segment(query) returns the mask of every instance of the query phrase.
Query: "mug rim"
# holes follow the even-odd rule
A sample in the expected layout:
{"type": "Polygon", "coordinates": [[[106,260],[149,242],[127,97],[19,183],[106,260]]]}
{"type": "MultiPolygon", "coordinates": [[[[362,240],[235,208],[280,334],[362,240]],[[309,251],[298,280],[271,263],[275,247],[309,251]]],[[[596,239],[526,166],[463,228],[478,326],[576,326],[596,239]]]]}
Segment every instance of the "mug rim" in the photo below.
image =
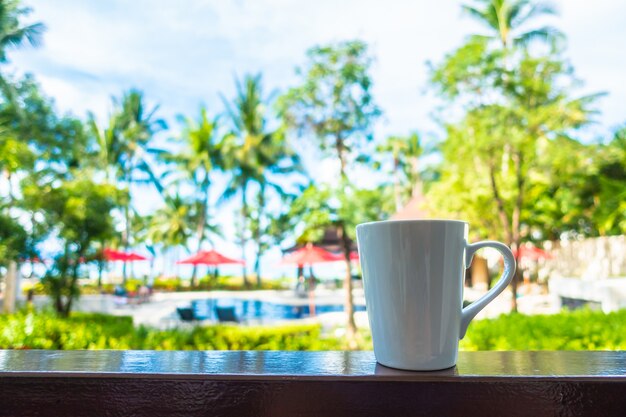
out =
{"type": "Polygon", "coordinates": [[[367,222],[357,225],[357,228],[368,226],[372,226],[388,224],[393,223],[459,223],[468,225],[470,223],[462,220],[446,219],[400,219],[396,220],[386,220],[367,222]]]}

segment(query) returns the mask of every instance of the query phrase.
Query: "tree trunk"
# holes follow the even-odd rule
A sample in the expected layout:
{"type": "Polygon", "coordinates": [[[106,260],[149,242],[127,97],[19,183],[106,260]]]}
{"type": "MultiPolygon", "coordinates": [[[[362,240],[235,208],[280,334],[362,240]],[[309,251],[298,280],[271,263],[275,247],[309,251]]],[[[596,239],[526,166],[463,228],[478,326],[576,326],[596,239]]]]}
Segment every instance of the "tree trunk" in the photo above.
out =
{"type": "Polygon", "coordinates": [[[297,280],[296,289],[298,289],[301,283],[304,291],[305,287],[304,267],[305,266],[299,264],[298,266],[297,264],[297,280]]]}
{"type": "Polygon", "coordinates": [[[18,287],[18,279],[19,269],[16,261],[10,261],[5,278],[4,298],[3,307],[3,312],[6,314],[11,314],[15,312],[16,308],[16,303],[18,287]]]}
{"type": "MultiPolygon", "coordinates": [[[[344,307],[347,319],[346,326],[346,337],[351,348],[356,348],[355,338],[356,336],[356,326],[354,318],[354,306],[352,290],[351,264],[350,257],[351,243],[349,238],[346,233],[345,226],[342,219],[339,219],[338,228],[338,233],[340,237],[346,266],[346,272],[344,280],[345,300],[344,307]]],[[[338,158],[340,162],[340,175],[342,182],[347,181],[347,175],[345,171],[346,166],[346,162],[344,158],[344,144],[339,134],[337,134],[335,144],[338,158]]]]}
{"type": "Polygon", "coordinates": [[[174,272],[176,277],[176,279],[180,281],[181,278],[180,273],[180,265],[178,262],[180,258],[180,248],[177,244],[174,248],[174,262],[175,268],[174,272]]]}
{"type": "MultiPolygon", "coordinates": [[[[129,248],[130,223],[130,211],[129,206],[130,202],[128,202],[124,209],[125,223],[125,227],[122,238],[122,242],[125,252],[128,252],[129,248]]],[[[127,261],[123,261],[123,269],[122,273],[123,281],[122,285],[125,285],[127,280],[127,261]]],[[[128,195],[130,201],[130,189],[128,195]]]]}
{"type": "Polygon", "coordinates": [[[7,179],[8,191],[7,197],[8,197],[9,208],[13,208],[15,201],[15,197],[13,193],[13,177],[11,171],[7,170],[6,170],[5,174],[7,179]]]}
{"type": "Polygon", "coordinates": [[[340,135],[337,135],[335,139],[335,146],[338,158],[340,163],[340,176],[342,180],[347,180],[346,163],[344,155],[345,149],[343,141],[340,135]]]}
{"type": "Polygon", "coordinates": [[[413,181],[411,191],[411,197],[415,197],[423,194],[423,185],[419,171],[419,159],[416,157],[410,159],[412,176],[413,181]]]}
{"type": "Polygon", "coordinates": [[[346,328],[346,336],[350,344],[353,344],[356,334],[356,330],[357,330],[354,318],[354,305],[352,291],[351,260],[350,262],[351,242],[344,228],[342,222],[338,227],[338,232],[340,236],[341,240],[343,253],[346,266],[346,272],[344,280],[345,298],[344,308],[347,317],[346,328]]]}
{"type": "Polygon", "coordinates": [[[316,279],[314,274],[312,265],[309,265],[308,291],[309,301],[309,316],[313,318],[316,314],[315,295],[316,279]]]}
{"type": "Polygon", "coordinates": [[[249,283],[247,278],[246,267],[246,245],[247,241],[246,237],[248,210],[247,203],[247,199],[246,195],[247,187],[244,185],[242,188],[242,192],[241,229],[240,231],[241,235],[241,241],[242,259],[244,263],[242,267],[242,273],[243,285],[245,289],[249,288],[249,283]]]}
{"type": "Polygon", "coordinates": [[[77,285],[79,273],[79,260],[84,257],[84,254],[81,250],[77,255],[73,265],[72,266],[72,275],[70,279],[68,291],[69,293],[64,307],[63,316],[65,317],[69,317],[73,303],[74,298],[73,295],[75,291],[77,285]]]}
{"type": "Polygon", "coordinates": [[[515,261],[518,266],[511,283],[511,287],[513,299],[512,304],[512,311],[518,312],[517,295],[518,287],[522,273],[519,267],[519,261],[521,242],[521,214],[523,203],[525,179],[522,172],[522,167],[523,159],[520,152],[516,152],[512,156],[514,164],[516,176],[517,195],[512,215],[511,227],[512,229],[512,238],[511,247],[516,252],[515,261]]]}
{"type": "Polygon", "coordinates": [[[98,280],[97,284],[99,290],[100,289],[102,288],[102,280],[104,265],[104,261],[102,260],[98,260],[97,264],[98,270],[98,280]]]}
{"type": "Polygon", "coordinates": [[[498,188],[495,176],[495,169],[491,163],[489,166],[490,179],[490,183],[494,197],[497,203],[498,213],[501,223],[506,235],[507,245],[511,246],[513,239],[512,230],[510,222],[504,206],[504,201],[502,198],[498,188]]]}
{"type": "Polygon", "coordinates": [[[265,188],[262,184],[259,191],[258,200],[258,208],[257,221],[258,223],[255,229],[255,234],[254,238],[256,245],[256,256],[254,268],[257,282],[257,287],[260,289],[262,285],[261,270],[261,258],[263,254],[262,241],[262,230],[261,223],[263,219],[265,200],[265,188]]]}
{"type": "Polygon", "coordinates": [[[255,269],[256,282],[257,288],[261,289],[262,288],[261,269],[260,264],[261,254],[261,250],[257,245],[257,255],[255,260],[254,271],[255,269]]]}
{"type": "Polygon", "coordinates": [[[403,206],[403,202],[401,185],[400,176],[400,164],[398,158],[394,156],[394,184],[393,188],[394,192],[395,208],[396,212],[400,210],[403,206]]]}
{"type": "Polygon", "coordinates": [[[68,296],[65,304],[63,307],[62,317],[66,318],[69,317],[71,310],[73,302],[73,298],[70,296],[68,296]]]}
{"type": "Polygon", "coordinates": [[[151,285],[153,285],[155,280],[154,271],[155,258],[153,255],[150,260],[149,267],[149,281],[151,285]]]}
{"type": "MultiPolygon", "coordinates": [[[[203,200],[200,205],[199,209],[200,211],[198,221],[196,228],[196,234],[198,242],[197,248],[197,252],[201,251],[205,233],[206,225],[208,214],[209,193],[208,189],[209,185],[208,178],[208,173],[203,182],[203,200]]],[[[192,287],[196,286],[197,267],[198,266],[194,264],[192,269],[191,284],[192,287]]]]}
{"type": "Polygon", "coordinates": [[[55,309],[58,315],[65,316],[65,305],[63,301],[63,289],[66,287],[67,283],[66,284],[69,262],[69,252],[68,243],[66,242],[63,256],[57,261],[58,265],[57,264],[58,276],[55,278],[51,278],[54,276],[49,269],[47,275],[51,275],[50,294],[54,301],[55,309]]]}
{"type": "MultiPolygon", "coordinates": [[[[492,189],[497,205],[499,218],[505,231],[506,241],[505,243],[514,250],[517,250],[513,228],[505,209],[503,200],[498,188],[495,176],[495,170],[492,162],[489,166],[490,182],[492,189]]],[[[512,296],[511,305],[511,309],[513,312],[517,312],[518,308],[517,302],[518,272],[516,271],[510,285],[512,296]]]]}
{"type": "MultiPolygon", "coordinates": [[[[254,238],[256,246],[256,255],[254,267],[254,270],[256,278],[256,284],[259,289],[262,287],[261,270],[261,259],[263,250],[262,249],[261,235],[260,231],[260,227],[255,230],[255,234],[254,238]]],[[[260,218],[259,221],[260,223],[260,218]]]]}
{"type": "Polygon", "coordinates": [[[65,317],[65,312],[63,300],[63,296],[62,294],[58,294],[55,298],[55,309],[58,315],[65,317]]]}

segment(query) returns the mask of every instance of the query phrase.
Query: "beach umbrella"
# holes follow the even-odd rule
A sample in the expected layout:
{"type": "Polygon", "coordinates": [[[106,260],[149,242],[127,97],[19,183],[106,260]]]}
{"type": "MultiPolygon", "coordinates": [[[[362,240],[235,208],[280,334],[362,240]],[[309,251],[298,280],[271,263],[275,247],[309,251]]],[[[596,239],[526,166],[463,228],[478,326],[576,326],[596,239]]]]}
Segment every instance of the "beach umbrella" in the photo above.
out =
{"type": "Polygon", "coordinates": [[[553,257],[551,254],[544,250],[533,245],[528,244],[520,246],[519,250],[513,250],[513,255],[520,259],[530,260],[549,259],[553,257]]]}
{"type": "MultiPolygon", "coordinates": [[[[295,264],[302,268],[305,265],[312,265],[317,263],[336,262],[342,260],[342,256],[335,254],[320,247],[315,246],[309,243],[304,247],[296,250],[286,255],[282,259],[281,264],[295,264]]],[[[310,312],[311,316],[315,316],[315,308],[313,288],[314,278],[311,270],[309,290],[310,312]]]]}
{"type": "Polygon", "coordinates": [[[215,267],[213,273],[215,279],[217,279],[218,273],[217,266],[230,264],[237,265],[245,265],[244,261],[242,260],[230,258],[212,249],[207,251],[201,251],[185,259],[178,261],[177,264],[198,265],[206,265],[215,267]]]}
{"type": "Polygon", "coordinates": [[[103,252],[104,256],[106,260],[111,262],[118,261],[126,262],[139,261],[143,261],[148,260],[148,258],[134,252],[125,252],[112,249],[106,247],[103,252]]]}
{"type": "Polygon", "coordinates": [[[282,264],[311,265],[316,263],[333,262],[339,261],[343,259],[340,255],[335,254],[320,247],[315,246],[311,244],[309,244],[304,247],[296,250],[284,256],[281,261],[282,264]]]}
{"type": "Polygon", "coordinates": [[[204,265],[209,265],[214,266],[226,264],[234,264],[243,265],[244,261],[242,260],[230,258],[227,257],[214,250],[210,250],[206,251],[201,251],[187,258],[177,262],[177,264],[204,265]]]}
{"type": "MultiPolygon", "coordinates": [[[[109,248],[105,248],[103,251],[104,259],[109,262],[124,262],[124,266],[126,262],[145,261],[149,259],[135,252],[127,252],[116,250],[109,248]]],[[[80,262],[84,262],[84,258],[80,262]]],[[[101,279],[99,275],[99,281],[101,279]]]]}

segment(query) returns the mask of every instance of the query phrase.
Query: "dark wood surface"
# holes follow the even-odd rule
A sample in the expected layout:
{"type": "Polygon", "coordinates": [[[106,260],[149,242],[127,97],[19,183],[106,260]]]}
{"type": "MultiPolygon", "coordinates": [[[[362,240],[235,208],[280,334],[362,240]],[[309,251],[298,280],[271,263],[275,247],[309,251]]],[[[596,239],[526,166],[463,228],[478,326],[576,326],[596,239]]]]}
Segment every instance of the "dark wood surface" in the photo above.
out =
{"type": "Polygon", "coordinates": [[[461,352],[456,368],[434,372],[404,372],[377,365],[372,352],[236,352],[74,351],[0,351],[0,416],[301,416],[445,416],[449,415],[512,416],[626,416],[626,352],[461,352]]]}

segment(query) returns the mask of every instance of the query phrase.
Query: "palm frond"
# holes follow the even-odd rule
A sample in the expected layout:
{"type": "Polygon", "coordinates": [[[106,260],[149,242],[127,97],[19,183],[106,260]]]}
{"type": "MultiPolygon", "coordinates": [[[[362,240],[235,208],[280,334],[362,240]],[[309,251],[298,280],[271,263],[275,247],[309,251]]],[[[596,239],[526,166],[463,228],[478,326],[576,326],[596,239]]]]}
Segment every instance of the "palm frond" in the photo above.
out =
{"type": "Polygon", "coordinates": [[[232,183],[228,184],[226,188],[220,196],[217,203],[218,205],[222,204],[227,201],[231,200],[233,197],[237,195],[239,191],[239,187],[231,182],[232,183]]]}
{"type": "Polygon", "coordinates": [[[498,25],[497,16],[494,20],[494,14],[488,9],[484,11],[474,7],[467,5],[462,5],[462,9],[464,13],[472,17],[478,22],[482,24],[486,27],[493,30],[498,30],[498,25]]]}
{"type": "Polygon", "coordinates": [[[524,2],[525,4],[521,7],[517,13],[511,15],[510,27],[515,28],[520,27],[532,19],[548,15],[555,15],[559,13],[556,6],[549,2],[535,2],[537,3],[524,2]]]}
{"type": "Polygon", "coordinates": [[[518,19],[520,15],[527,10],[528,10],[530,1],[528,0],[516,0],[518,1],[506,2],[506,8],[502,12],[502,17],[504,20],[505,26],[510,29],[515,29],[514,21],[518,19]]]}
{"type": "Polygon", "coordinates": [[[534,42],[537,41],[547,42],[559,39],[563,36],[562,32],[555,28],[548,26],[536,29],[523,33],[513,40],[516,45],[525,47],[534,42]]]}
{"type": "Polygon", "coordinates": [[[164,189],[160,181],[154,173],[147,161],[143,159],[139,161],[138,168],[143,172],[147,174],[150,182],[154,185],[158,192],[162,195],[164,190],[164,189]]]}

